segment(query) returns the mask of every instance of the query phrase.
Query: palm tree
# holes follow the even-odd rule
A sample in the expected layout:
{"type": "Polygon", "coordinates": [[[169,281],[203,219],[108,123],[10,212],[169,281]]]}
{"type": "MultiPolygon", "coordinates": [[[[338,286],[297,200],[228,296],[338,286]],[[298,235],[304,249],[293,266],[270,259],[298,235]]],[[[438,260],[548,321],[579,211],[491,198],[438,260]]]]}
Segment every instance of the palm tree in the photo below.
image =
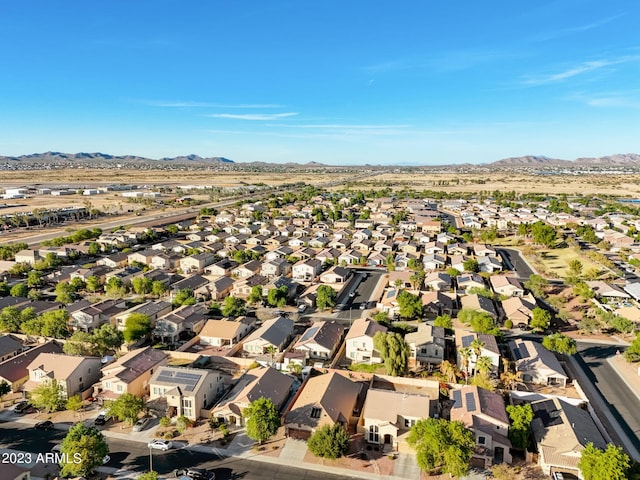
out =
{"type": "Polygon", "coordinates": [[[474,355],[474,374],[477,367],[477,362],[481,355],[482,351],[482,349],[485,345],[485,343],[476,337],[470,344],[469,347],[473,353],[474,355]]]}
{"type": "Polygon", "coordinates": [[[477,358],[475,368],[477,373],[486,375],[491,371],[493,366],[491,358],[487,356],[481,356],[477,358]]]}
{"type": "Polygon", "coordinates": [[[504,388],[508,390],[512,390],[515,386],[522,383],[521,377],[522,373],[520,372],[516,372],[506,371],[500,376],[500,380],[504,388]]]}
{"type": "Polygon", "coordinates": [[[270,354],[271,358],[271,366],[275,365],[274,364],[274,359],[275,355],[278,351],[278,350],[274,345],[270,345],[265,349],[266,353],[270,354]]]}
{"type": "Polygon", "coordinates": [[[466,384],[469,374],[469,368],[470,358],[473,352],[470,347],[464,347],[459,350],[459,354],[461,359],[462,366],[465,372],[465,382],[466,384]]]}
{"type": "Polygon", "coordinates": [[[457,377],[457,366],[447,360],[444,360],[440,365],[440,370],[442,374],[446,377],[449,383],[456,383],[457,377]]]}

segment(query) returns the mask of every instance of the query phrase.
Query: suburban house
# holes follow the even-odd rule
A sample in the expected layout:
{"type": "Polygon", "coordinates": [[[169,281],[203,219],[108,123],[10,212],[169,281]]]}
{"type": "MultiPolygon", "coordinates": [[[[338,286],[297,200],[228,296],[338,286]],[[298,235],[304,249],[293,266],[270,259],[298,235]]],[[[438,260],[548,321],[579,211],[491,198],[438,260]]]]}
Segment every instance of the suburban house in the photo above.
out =
{"type": "Polygon", "coordinates": [[[581,458],[581,453],[589,442],[593,443],[595,447],[604,450],[607,444],[590,415],[586,410],[570,404],[556,397],[537,401],[530,404],[535,414],[531,426],[538,450],[538,463],[542,469],[543,474],[548,475],[555,473],[561,473],[570,474],[578,478],[583,478],[577,464],[581,458]]]}
{"type": "Polygon", "coordinates": [[[274,258],[273,260],[263,263],[260,272],[261,275],[267,278],[272,278],[277,277],[283,275],[290,275],[292,266],[286,259],[282,258],[274,258]]]}
{"type": "Polygon", "coordinates": [[[253,322],[249,322],[245,317],[239,317],[236,321],[226,320],[208,320],[200,332],[199,336],[201,345],[220,347],[231,347],[235,345],[247,335],[253,329],[253,322]]]}
{"type": "Polygon", "coordinates": [[[508,437],[508,433],[510,422],[506,412],[504,400],[501,394],[480,388],[476,386],[465,386],[461,388],[452,390],[450,396],[454,402],[451,408],[451,421],[460,421],[475,434],[476,446],[473,457],[472,464],[480,468],[489,469],[493,464],[513,462],[510,452],[511,443],[508,437]]]}
{"type": "Polygon", "coordinates": [[[493,256],[481,256],[477,258],[479,270],[481,272],[486,272],[491,273],[498,272],[502,271],[503,267],[499,259],[493,256]]]}
{"type": "Polygon", "coordinates": [[[468,371],[471,375],[475,373],[476,364],[479,357],[488,357],[491,361],[492,368],[490,373],[495,374],[499,372],[501,354],[495,336],[488,334],[481,334],[456,328],[455,333],[455,337],[457,357],[457,363],[460,367],[466,363],[468,371]],[[464,349],[469,349],[469,355],[465,360],[460,352],[464,349]],[[478,345],[478,351],[474,350],[473,345],[478,345]]]}
{"type": "Polygon", "coordinates": [[[506,318],[511,320],[514,325],[524,324],[528,325],[533,316],[533,311],[536,307],[535,299],[532,295],[520,297],[516,296],[502,301],[502,305],[506,318]]]}
{"type": "Polygon", "coordinates": [[[448,315],[453,316],[457,311],[457,295],[454,293],[438,291],[429,291],[422,295],[421,300],[425,313],[434,317],[441,315],[448,315]]]}
{"type": "Polygon", "coordinates": [[[426,323],[419,323],[417,332],[408,333],[404,338],[410,348],[409,365],[414,368],[420,366],[429,368],[435,365],[439,365],[445,358],[446,343],[445,334],[445,329],[442,327],[436,327],[426,323]]]}
{"type": "Polygon", "coordinates": [[[208,316],[208,309],[202,304],[184,305],[164,315],[156,320],[156,324],[152,334],[163,342],[175,343],[182,339],[186,339],[191,338],[201,330],[208,316]]]}
{"type": "Polygon", "coordinates": [[[121,331],[125,331],[126,321],[129,316],[134,313],[143,314],[149,317],[153,325],[158,318],[171,312],[172,310],[172,304],[168,302],[159,300],[154,302],[150,301],[137,305],[122,312],[113,317],[117,329],[121,331]]]}
{"type": "Polygon", "coordinates": [[[346,357],[354,363],[381,363],[382,359],[374,347],[373,338],[377,332],[387,332],[387,328],[371,319],[364,317],[360,317],[353,322],[345,338],[345,351],[346,357]]]}
{"type": "Polygon", "coordinates": [[[205,267],[211,265],[215,262],[217,258],[215,254],[211,252],[204,252],[201,253],[185,257],[180,260],[180,269],[185,273],[200,273],[204,272],[205,267]]]}
{"type": "Polygon", "coordinates": [[[502,275],[492,275],[489,279],[492,288],[495,293],[502,296],[513,297],[524,297],[525,291],[522,285],[518,279],[512,276],[502,275]]]}
{"type": "Polygon", "coordinates": [[[465,295],[460,298],[461,309],[470,309],[475,311],[487,313],[495,320],[499,317],[495,307],[493,301],[489,298],[476,294],[472,294],[470,295],[465,295]]]}
{"type": "Polygon", "coordinates": [[[375,375],[372,382],[372,386],[368,389],[358,430],[364,435],[365,440],[369,443],[381,446],[384,451],[411,452],[406,440],[411,428],[418,420],[435,417],[439,412],[439,386],[437,382],[375,375]]]}
{"type": "Polygon", "coordinates": [[[475,273],[461,275],[456,278],[457,285],[459,290],[464,291],[459,293],[467,292],[466,291],[471,288],[477,288],[482,289],[486,288],[483,278],[479,275],[475,273]]]}
{"type": "Polygon", "coordinates": [[[205,267],[204,270],[205,273],[215,277],[224,276],[231,276],[231,271],[239,265],[238,262],[228,258],[223,258],[223,259],[215,263],[205,267]]]}
{"type": "Polygon", "coordinates": [[[0,363],[19,354],[23,352],[24,348],[22,343],[17,337],[7,334],[0,337],[0,363]]]}
{"type": "Polygon", "coordinates": [[[228,276],[222,276],[194,290],[194,293],[197,297],[209,300],[221,300],[227,296],[232,290],[235,280],[228,276]]]}
{"type": "Polygon", "coordinates": [[[83,399],[91,396],[91,386],[100,379],[101,359],[97,357],[75,356],[56,353],[40,353],[27,367],[29,374],[29,380],[22,386],[22,390],[29,392],[41,385],[55,380],[62,388],[62,394],[66,398],[76,395],[81,395],[83,399]]]}
{"type": "Polygon", "coordinates": [[[268,348],[273,347],[276,353],[282,352],[292,336],[294,324],[293,320],[281,316],[276,318],[266,321],[255,331],[248,336],[243,343],[243,350],[249,355],[264,355],[269,353],[268,348]]]}
{"type": "Polygon", "coordinates": [[[113,299],[109,299],[94,303],[83,308],[70,312],[69,326],[76,330],[80,330],[85,332],[90,333],[95,329],[106,323],[110,323],[115,316],[126,310],[125,301],[121,299],[117,300],[113,299]]]}
{"type": "Polygon", "coordinates": [[[321,273],[322,269],[322,262],[316,258],[312,259],[302,260],[296,263],[292,268],[292,279],[299,281],[310,281],[315,280],[317,276],[321,273]]]}
{"type": "Polygon", "coordinates": [[[512,356],[515,362],[516,371],[521,373],[523,382],[564,387],[566,386],[568,378],[559,362],[553,353],[546,349],[539,343],[527,340],[517,339],[508,343],[512,356]]]}
{"type": "Polygon", "coordinates": [[[149,381],[152,375],[159,367],[167,364],[168,356],[164,351],[150,347],[145,347],[131,351],[119,358],[114,362],[102,367],[102,376],[99,383],[94,386],[94,397],[109,400],[118,398],[122,393],[129,393],[141,397],[149,394],[149,381]]]}
{"type": "Polygon", "coordinates": [[[354,270],[336,265],[332,267],[324,273],[320,275],[320,281],[323,283],[329,283],[333,284],[340,283],[344,283],[348,280],[354,270]]]}
{"type": "Polygon", "coordinates": [[[309,377],[298,396],[295,400],[286,414],[284,422],[286,435],[297,439],[306,440],[319,428],[325,425],[341,424],[352,434],[355,421],[353,413],[364,385],[352,381],[348,378],[334,371],[329,373],[313,377],[309,377]]]}
{"type": "Polygon", "coordinates": [[[62,347],[57,343],[53,341],[52,341],[33,347],[17,355],[11,357],[5,360],[0,363],[0,382],[4,381],[9,384],[13,392],[18,392],[24,383],[29,379],[30,373],[27,367],[36,358],[42,353],[50,353],[63,354],[62,347]]]}
{"type": "MultiPolygon", "coordinates": [[[[166,401],[166,406],[168,407],[167,416],[185,416],[192,420],[196,420],[202,416],[201,411],[209,408],[224,391],[224,385],[222,373],[209,369],[200,369],[166,366],[160,366],[150,379],[150,403],[160,398],[166,401]]],[[[153,402],[157,404],[162,402],[153,402]]]]}
{"type": "Polygon", "coordinates": [[[439,291],[445,290],[447,291],[451,289],[451,278],[449,274],[443,272],[435,271],[426,275],[424,281],[424,285],[428,290],[439,291]]]}
{"type": "Polygon", "coordinates": [[[282,409],[290,395],[295,381],[291,376],[281,373],[275,369],[267,367],[260,367],[248,371],[239,379],[232,389],[215,407],[212,411],[211,416],[230,425],[244,426],[243,410],[249,406],[251,402],[260,398],[267,398],[271,400],[278,411],[282,409]]]}
{"type": "Polygon", "coordinates": [[[312,324],[299,339],[292,348],[293,352],[304,354],[307,359],[330,360],[341,343],[344,329],[340,324],[334,321],[319,321],[312,324]]]}

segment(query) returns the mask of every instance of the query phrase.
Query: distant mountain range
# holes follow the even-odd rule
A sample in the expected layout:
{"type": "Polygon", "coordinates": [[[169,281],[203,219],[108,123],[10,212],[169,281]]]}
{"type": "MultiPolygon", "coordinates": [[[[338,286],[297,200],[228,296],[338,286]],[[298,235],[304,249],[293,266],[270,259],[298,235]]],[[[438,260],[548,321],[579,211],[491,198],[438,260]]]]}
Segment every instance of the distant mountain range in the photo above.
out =
{"type": "MultiPolygon", "coordinates": [[[[303,164],[291,162],[282,164],[261,162],[237,163],[232,160],[222,157],[201,157],[194,154],[156,159],[130,155],[118,156],[102,153],[87,153],[83,152],[73,154],[49,151],[18,156],[0,156],[0,164],[22,163],[26,165],[47,164],[66,166],[77,164],[82,164],[86,166],[111,165],[123,164],[129,166],[137,164],[152,168],[154,163],[160,162],[164,165],[197,165],[201,168],[207,166],[250,167],[263,168],[272,167],[323,168],[327,167],[342,168],[312,161],[303,164]]],[[[544,156],[524,156],[507,158],[481,165],[464,164],[471,169],[475,166],[484,167],[556,167],[627,166],[640,167],[640,154],[628,153],[630,154],[618,154],[593,158],[578,158],[574,160],[557,159],[544,156]]],[[[379,165],[371,168],[384,168],[384,165],[379,165]]],[[[392,166],[397,167],[397,163],[392,166]]]]}
{"type": "Polygon", "coordinates": [[[530,166],[534,167],[551,166],[558,166],[577,167],[582,166],[586,167],[591,166],[640,166],[640,155],[630,153],[628,154],[618,154],[600,157],[588,158],[579,158],[572,161],[541,156],[526,156],[507,158],[490,163],[491,166],[530,166]]]}
{"type": "Polygon", "coordinates": [[[114,163],[149,162],[196,163],[234,163],[233,161],[223,157],[210,157],[204,158],[193,154],[184,156],[172,157],[164,157],[158,160],[155,160],[143,157],[129,155],[123,156],[116,156],[99,152],[93,153],[86,153],[84,152],[72,154],[51,151],[43,153],[37,153],[13,157],[7,156],[0,156],[0,162],[7,162],[12,161],[64,163],[71,162],[85,162],[89,163],[102,162],[114,163]]]}

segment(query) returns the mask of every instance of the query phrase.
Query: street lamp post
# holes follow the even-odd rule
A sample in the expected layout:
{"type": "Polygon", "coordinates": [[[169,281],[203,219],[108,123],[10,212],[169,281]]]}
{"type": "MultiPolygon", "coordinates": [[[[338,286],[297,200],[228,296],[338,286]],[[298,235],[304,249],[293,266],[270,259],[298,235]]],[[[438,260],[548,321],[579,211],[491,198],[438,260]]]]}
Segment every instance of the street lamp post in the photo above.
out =
{"type": "Polygon", "coordinates": [[[149,471],[151,472],[153,471],[152,458],[152,453],[153,451],[151,447],[149,447],[150,463],[150,467],[149,471]]]}

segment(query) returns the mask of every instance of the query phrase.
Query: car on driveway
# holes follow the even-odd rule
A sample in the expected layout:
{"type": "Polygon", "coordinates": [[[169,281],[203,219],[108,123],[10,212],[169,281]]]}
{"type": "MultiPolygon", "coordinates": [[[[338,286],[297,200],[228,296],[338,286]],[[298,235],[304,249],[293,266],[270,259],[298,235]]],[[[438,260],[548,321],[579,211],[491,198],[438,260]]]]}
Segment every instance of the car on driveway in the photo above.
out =
{"type": "Polygon", "coordinates": [[[111,417],[109,416],[105,410],[101,410],[94,421],[95,426],[96,425],[104,425],[109,421],[111,417]]]}
{"type": "Polygon", "coordinates": [[[172,448],[173,445],[172,442],[159,439],[154,439],[148,443],[148,448],[166,451],[172,448]]]}
{"type": "Polygon", "coordinates": [[[25,413],[31,409],[32,409],[32,405],[27,401],[22,401],[17,404],[16,404],[14,408],[14,412],[19,413],[25,413]]]}
{"type": "Polygon", "coordinates": [[[53,428],[54,426],[53,422],[52,422],[48,420],[46,421],[39,422],[34,425],[34,428],[40,430],[48,430],[53,428]]]}
{"type": "Polygon", "coordinates": [[[175,470],[175,476],[179,478],[181,477],[185,477],[192,480],[214,480],[216,475],[212,472],[202,468],[188,468],[183,470],[175,470]]]}
{"type": "Polygon", "coordinates": [[[149,423],[151,418],[147,417],[143,417],[143,418],[138,419],[136,423],[134,425],[132,430],[135,432],[139,432],[145,429],[149,423]]]}

